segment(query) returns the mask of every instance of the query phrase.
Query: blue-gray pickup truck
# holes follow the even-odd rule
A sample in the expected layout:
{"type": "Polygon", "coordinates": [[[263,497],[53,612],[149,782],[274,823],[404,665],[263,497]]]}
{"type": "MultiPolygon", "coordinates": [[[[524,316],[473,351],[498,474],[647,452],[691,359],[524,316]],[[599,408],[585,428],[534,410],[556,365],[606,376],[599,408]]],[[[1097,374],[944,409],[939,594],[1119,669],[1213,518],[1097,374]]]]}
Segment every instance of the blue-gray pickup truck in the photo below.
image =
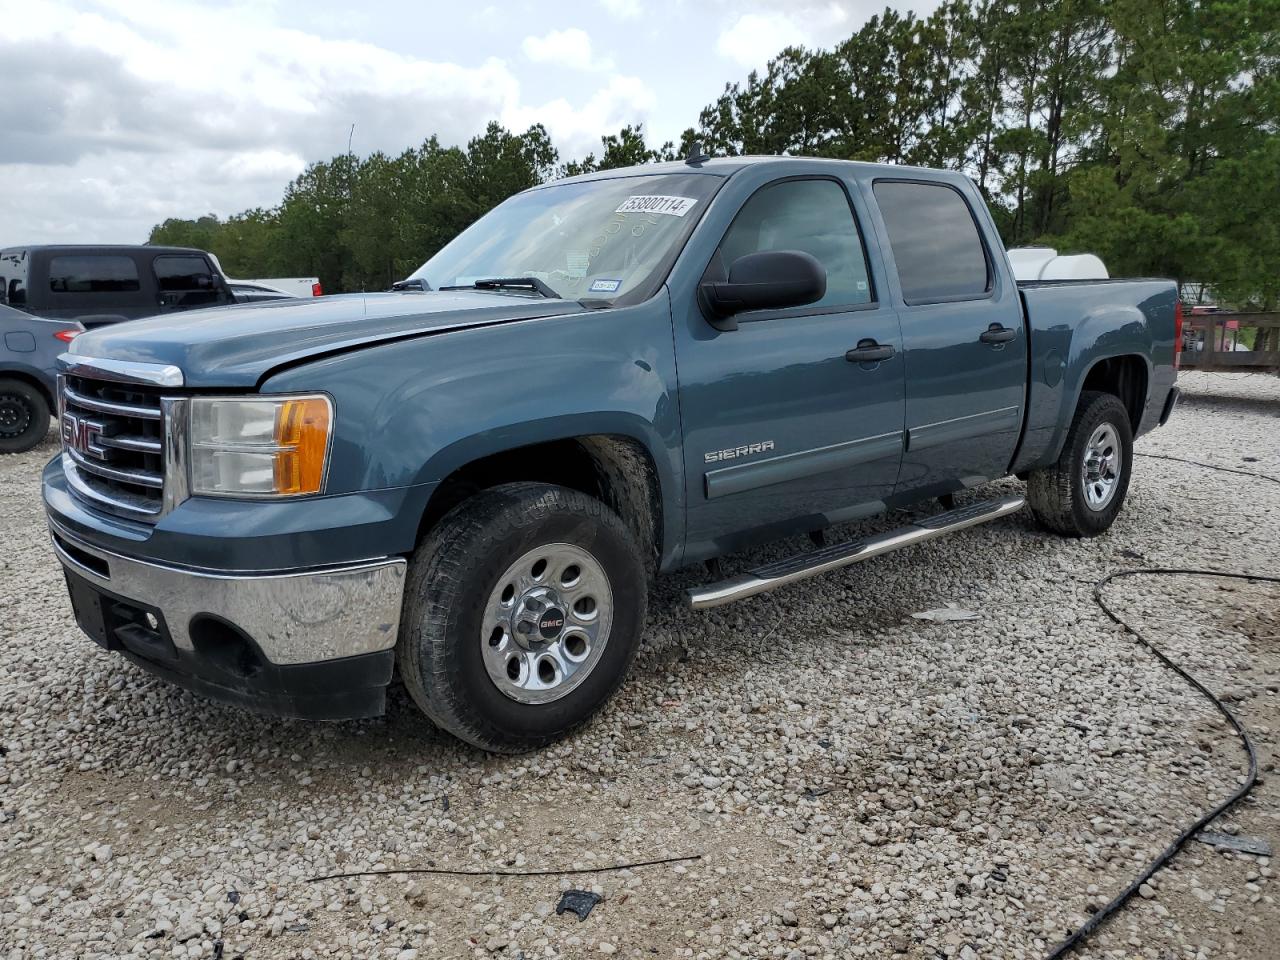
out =
{"type": "Polygon", "coordinates": [[[1175,404],[1179,306],[1170,280],[1017,283],[975,184],[957,173],[839,161],[693,157],[689,161],[603,172],[540,186],[512,197],[475,223],[390,292],[222,308],[130,322],[81,334],[61,361],[59,425],[64,446],[42,477],[49,523],[79,624],[94,641],[158,675],[212,698],[275,714],[330,720],[380,714],[395,670],[416,702],[438,726],[483,749],[517,752],[553,742],[587,720],[620,685],[641,639],[651,577],[705,561],[710,582],[689,592],[694,608],[716,606],[1006,515],[1026,505],[1021,495],[951,504],[952,495],[1012,474],[1026,480],[1026,501],[1045,528],[1071,537],[1101,534],[1117,517],[1131,477],[1133,437],[1166,422],[1175,404]],[[804,553],[725,579],[716,558],[753,543],[810,534],[804,553]],[[899,528],[847,542],[824,543],[827,527],[934,500],[939,510],[899,528]]]}

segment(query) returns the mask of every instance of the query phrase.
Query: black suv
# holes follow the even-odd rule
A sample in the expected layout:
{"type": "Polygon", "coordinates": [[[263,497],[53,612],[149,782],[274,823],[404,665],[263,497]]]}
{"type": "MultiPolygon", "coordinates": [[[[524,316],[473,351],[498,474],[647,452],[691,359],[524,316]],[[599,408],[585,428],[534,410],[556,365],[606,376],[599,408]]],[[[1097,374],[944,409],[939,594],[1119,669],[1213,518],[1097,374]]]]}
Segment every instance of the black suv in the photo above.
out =
{"type": "Polygon", "coordinates": [[[0,249],[0,302],[41,317],[77,321],[89,327],[164,313],[235,303],[236,298],[210,255],[198,249],[141,245],[43,245],[0,249]]]}

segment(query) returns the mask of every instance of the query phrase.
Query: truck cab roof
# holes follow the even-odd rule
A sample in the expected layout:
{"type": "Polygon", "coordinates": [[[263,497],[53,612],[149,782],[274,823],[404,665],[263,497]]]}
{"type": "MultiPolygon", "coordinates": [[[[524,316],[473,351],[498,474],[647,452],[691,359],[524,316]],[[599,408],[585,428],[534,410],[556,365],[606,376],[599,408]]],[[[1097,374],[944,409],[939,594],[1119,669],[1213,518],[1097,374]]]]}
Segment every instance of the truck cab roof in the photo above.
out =
{"type": "Polygon", "coordinates": [[[567,183],[630,177],[696,173],[727,178],[749,167],[771,166],[783,169],[796,166],[828,165],[841,168],[855,168],[862,171],[879,171],[899,177],[905,174],[918,174],[922,179],[941,180],[968,180],[965,175],[957,172],[912,166],[826,158],[757,155],[745,155],[730,157],[714,157],[699,161],[684,160],[637,165],[596,171],[539,185],[534,190],[567,183]]]}

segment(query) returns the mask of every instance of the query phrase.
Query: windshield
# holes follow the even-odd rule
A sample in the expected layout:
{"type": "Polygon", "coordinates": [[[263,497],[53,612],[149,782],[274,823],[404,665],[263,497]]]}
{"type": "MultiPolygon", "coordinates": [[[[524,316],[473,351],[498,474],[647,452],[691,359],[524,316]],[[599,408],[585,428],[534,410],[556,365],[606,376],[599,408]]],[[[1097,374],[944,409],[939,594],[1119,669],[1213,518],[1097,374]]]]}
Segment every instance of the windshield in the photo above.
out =
{"type": "Polygon", "coordinates": [[[451,241],[408,279],[423,279],[434,289],[473,285],[478,281],[512,277],[542,281],[556,296],[568,299],[616,301],[632,293],[637,300],[652,294],[719,185],[720,177],[695,174],[672,174],[569,183],[528,191],[508,199],[451,241]]]}

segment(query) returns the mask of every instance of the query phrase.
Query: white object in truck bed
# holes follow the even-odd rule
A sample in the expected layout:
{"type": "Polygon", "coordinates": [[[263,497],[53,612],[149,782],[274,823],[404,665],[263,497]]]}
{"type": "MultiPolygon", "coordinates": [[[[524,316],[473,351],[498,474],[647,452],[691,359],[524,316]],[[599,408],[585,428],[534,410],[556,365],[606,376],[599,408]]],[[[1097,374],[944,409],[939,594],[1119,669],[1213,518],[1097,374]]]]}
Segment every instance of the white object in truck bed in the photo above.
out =
{"type": "Polygon", "coordinates": [[[1102,260],[1094,254],[1059,255],[1055,249],[1046,247],[1011,248],[1007,251],[1016,281],[1057,280],[1108,279],[1109,274],[1102,260]]]}

